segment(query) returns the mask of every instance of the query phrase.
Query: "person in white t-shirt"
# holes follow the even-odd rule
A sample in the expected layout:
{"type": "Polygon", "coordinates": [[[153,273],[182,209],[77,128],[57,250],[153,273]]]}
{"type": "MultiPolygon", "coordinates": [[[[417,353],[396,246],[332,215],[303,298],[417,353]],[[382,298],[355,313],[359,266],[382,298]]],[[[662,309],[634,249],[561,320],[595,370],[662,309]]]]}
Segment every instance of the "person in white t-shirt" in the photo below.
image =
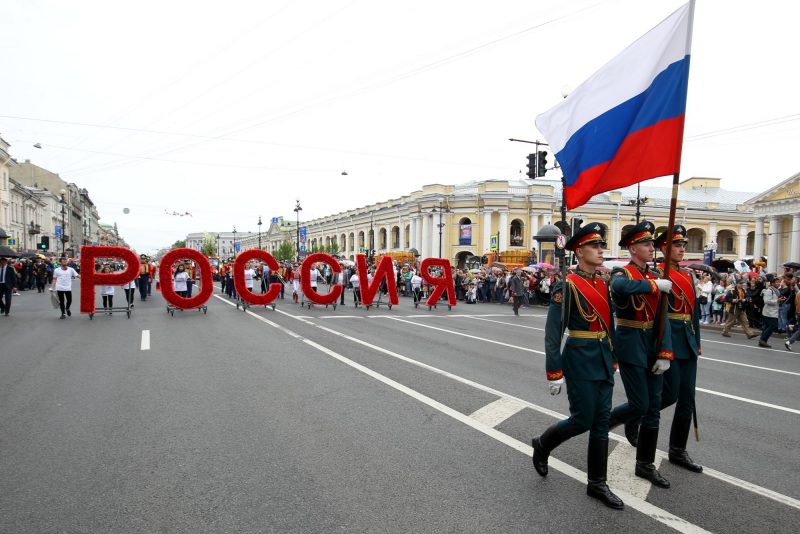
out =
{"type": "Polygon", "coordinates": [[[131,308],[135,307],[134,306],[134,299],[136,288],[136,278],[128,283],[121,285],[124,291],[126,296],[126,301],[131,308]]]}
{"type": "Polygon", "coordinates": [[[411,286],[415,305],[419,303],[421,299],[421,289],[424,279],[415,272],[411,278],[411,286]]]}
{"type": "Polygon", "coordinates": [[[71,267],[69,267],[66,258],[62,258],[59,263],[59,267],[53,271],[53,283],[50,288],[50,291],[56,290],[58,298],[61,314],[60,320],[72,315],[70,309],[72,299],[72,280],[80,277],[76,271],[71,267]]]}
{"type": "Polygon", "coordinates": [[[189,277],[184,264],[180,263],[177,267],[175,273],[173,277],[173,287],[175,292],[182,297],[186,298],[187,292],[187,281],[189,277]]]}
{"type": "MultiPolygon", "coordinates": [[[[256,273],[252,266],[249,262],[247,267],[244,271],[245,284],[248,290],[252,292],[254,284],[254,280],[256,273]]],[[[265,272],[268,273],[269,272],[268,268],[265,268],[265,272]]]]}
{"type": "MultiPolygon", "coordinates": [[[[99,287],[102,296],[103,306],[103,310],[109,315],[111,315],[111,309],[113,306],[113,297],[115,293],[115,286],[109,285],[103,285],[99,287]]],[[[102,267],[101,272],[105,274],[112,274],[112,268],[110,264],[107,264],[102,267]]]]}
{"type": "Polygon", "coordinates": [[[350,278],[350,282],[352,286],[354,299],[354,304],[357,308],[361,301],[360,288],[360,280],[357,273],[355,272],[350,278]]]}
{"type": "Polygon", "coordinates": [[[312,266],[312,267],[309,271],[309,277],[311,289],[312,288],[316,290],[318,283],[319,272],[317,268],[312,266]]]}

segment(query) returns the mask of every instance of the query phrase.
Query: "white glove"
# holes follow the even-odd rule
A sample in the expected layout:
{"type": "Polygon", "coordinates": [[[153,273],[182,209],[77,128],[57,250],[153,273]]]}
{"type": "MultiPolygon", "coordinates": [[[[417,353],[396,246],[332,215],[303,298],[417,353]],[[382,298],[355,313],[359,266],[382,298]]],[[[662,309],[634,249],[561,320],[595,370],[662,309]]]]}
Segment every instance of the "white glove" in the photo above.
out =
{"type": "Polygon", "coordinates": [[[658,359],[655,363],[651,370],[655,375],[660,375],[667,371],[670,367],[670,361],[666,359],[658,359]]]}
{"type": "Polygon", "coordinates": [[[662,279],[656,279],[655,282],[659,290],[664,293],[669,293],[672,288],[672,283],[670,280],[662,279]]]}
{"type": "Polygon", "coordinates": [[[556,395],[560,394],[563,383],[564,385],[564,380],[562,377],[561,379],[548,381],[549,390],[551,395],[556,395]]]}

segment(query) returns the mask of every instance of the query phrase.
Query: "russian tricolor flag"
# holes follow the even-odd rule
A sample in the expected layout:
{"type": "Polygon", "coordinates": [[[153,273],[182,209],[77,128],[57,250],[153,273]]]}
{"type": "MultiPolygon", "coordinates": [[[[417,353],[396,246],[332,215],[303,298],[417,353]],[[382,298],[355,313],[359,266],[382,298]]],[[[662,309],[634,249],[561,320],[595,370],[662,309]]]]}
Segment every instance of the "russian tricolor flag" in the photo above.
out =
{"type": "Polygon", "coordinates": [[[678,173],[680,165],[689,68],[694,0],[692,0],[632,44],[573,91],[564,101],[536,118],[537,127],[547,139],[564,173],[566,208],[572,209],[586,203],[593,195],[631,185],[648,179],[678,173]]]}

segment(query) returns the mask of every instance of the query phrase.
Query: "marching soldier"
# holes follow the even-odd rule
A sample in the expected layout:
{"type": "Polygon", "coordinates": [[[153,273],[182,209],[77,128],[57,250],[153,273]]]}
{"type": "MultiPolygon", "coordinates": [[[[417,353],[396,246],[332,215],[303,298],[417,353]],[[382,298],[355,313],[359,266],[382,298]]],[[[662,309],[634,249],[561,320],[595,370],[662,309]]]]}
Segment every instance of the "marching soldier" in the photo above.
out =
{"type": "Polygon", "coordinates": [[[604,227],[596,223],[590,223],[579,230],[566,244],[566,248],[575,252],[578,259],[578,269],[554,287],[547,317],[545,339],[547,377],[551,394],[558,395],[566,378],[570,416],[547,429],[542,435],[532,440],[534,468],[542,476],[548,475],[548,457],[552,450],[570,438],[589,431],[587,494],[614,509],[624,509],[623,501],[609,489],[606,482],[608,446],[609,415],[611,407],[615,363],[612,348],[614,329],[608,288],[605,282],[596,276],[596,268],[602,265],[605,242],[604,227]],[[569,333],[562,353],[561,346],[562,336],[568,327],[569,333]]]}
{"type": "MultiPolygon", "coordinates": [[[[669,441],[669,461],[696,473],[702,472],[702,467],[694,462],[685,451],[695,405],[695,389],[698,359],[701,353],[700,322],[700,310],[696,303],[695,282],[693,275],[679,267],[679,262],[683,259],[687,242],[686,229],[683,225],[675,225],[673,232],[673,238],[671,252],[671,266],[669,277],[673,284],[669,294],[668,313],[674,358],[669,369],[664,375],[664,382],[662,396],[662,410],[676,403],[669,441]]],[[[667,232],[665,231],[654,241],[666,258],[667,232]]]]}
{"type": "Polygon", "coordinates": [[[619,245],[628,248],[632,261],[623,268],[617,268],[612,271],[611,292],[616,311],[616,342],[620,349],[617,353],[620,371],[628,402],[612,409],[610,427],[625,423],[625,434],[632,445],[637,447],[635,474],[662,488],[668,488],[670,484],[656,469],[654,463],[659,427],[663,373],[669,369],[672,358],[670,323],[665,320],[662,346],[656,355],[657,332],[654,327],[659,314],[660,293],[668,293],[673,285],[670,281],[660,279],[661,272],[648,266],[654,255],[654,225],[648,221],[642,221],[623,235],[619,245]]]}

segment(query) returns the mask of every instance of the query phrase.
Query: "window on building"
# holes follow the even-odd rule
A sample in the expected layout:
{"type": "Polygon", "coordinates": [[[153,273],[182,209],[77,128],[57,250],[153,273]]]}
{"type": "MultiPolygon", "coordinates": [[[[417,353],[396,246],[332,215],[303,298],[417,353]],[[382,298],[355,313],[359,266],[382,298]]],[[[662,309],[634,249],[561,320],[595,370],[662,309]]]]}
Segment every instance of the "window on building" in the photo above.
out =
{"type": "Polygon", "coordinates": [[[510,246],[514,246],[519,247],[524,246],[523,231],[523,225],[522,221],[518,219],[514,219],[511,223],[510,228],[510,246]]]}
{"type": "Polygon", "coordinates": [[[686,251],[690,253],[703,253],[706,242],[705,244],[705,232],[699,228],[692,228],[687,230],[687,239],[688,241],[686,251]]]}
{"type": "Polygon", "coordinates": [[[735,238],[736,236],[733,231],[727,230],[723,230],[718,232],[717,237],[717,254],[732,254],[735,252],[734,248],[735,238]]]}
{"type": "Polygon", "coordinates": [[[754,255],[754,243],[755,233],[756,232],[752,231],[747,234],[746,250],[745,254],[750,256],[754,255]]]}
{"type": "Polygon", "coordinates": [[[393,226],[391,233],[391,249],[400,249],[400,228],[397,226],[393,226]]]}

